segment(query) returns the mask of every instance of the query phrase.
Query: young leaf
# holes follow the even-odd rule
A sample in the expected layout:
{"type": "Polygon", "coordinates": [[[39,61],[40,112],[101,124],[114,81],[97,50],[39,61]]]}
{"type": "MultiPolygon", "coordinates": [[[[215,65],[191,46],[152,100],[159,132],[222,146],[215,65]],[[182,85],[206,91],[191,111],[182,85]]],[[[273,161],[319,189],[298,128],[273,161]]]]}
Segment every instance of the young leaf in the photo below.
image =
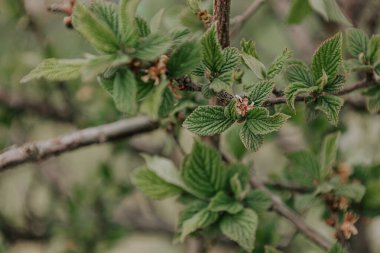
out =
{"type": "Polygon", "coordinates": [[[380,51],[380,35],[373,35],[370,40],[369,42],[367,54],[367,59],[368,59],[370,64],[374,64],[378,59],[378,58],[380,51]]]}
{"type": "Polygon", "coordinates": [[[254,85],[250,92],[249,99],[253,102],[255,106],[260,106],[269,98],[272,93],[274,86],[274,85],[273,81],[267,80],[263,80],[254,85]]]}
{"type": "Polygon", "coordinates": [[[261,212],[265,211],[271,207],[272,203],[272,201],[270,197],[264,192],[260,190],[251,190],[247,195],[244,201],[247,206],[257,212],[261,212]]]}
{"type": "Polygon", "coordinates": [[[349,198],[358,203],[362,200],[366,191],[366,189],[363,185],[356,183],[355,184],[351,184],[341,185],[340,186],[336,188],[334,192],[336,196],[341,196],[349,198]]]}
{"type": "Polygon", "coordinates": [[[140,17],[136,17],[135,19],[137,31],[139,35],[139,36],[144,38],[150,35],[151,33],[151,31],[147,23],[144,19],[140,17]]]}
{"type": "Polygon", "coordinates": [[[108,70],[110,70],[114,68],[118,68],[120,65],[124,65],[130,62],[130,58],[128,56],[124,55],[100,55],[89,59],[83,66],[81,69],[81,72],[82,80],[86,81],[90,81],[91,80],[97,76],[104,73],[108,70]]]}
{"type": "Polygon", "coordinates": [[[285,171],[288,178],[292,181],[296,183],[301,186],[310,187],[314,185],[317,180],[318,182],[321,178],[320,171],[320,166],[318,161],[314,155],[309,152],[305,151],[298,151],[288,155],[288,160],[289,158],[290,163],[288,167],[285,171]]]}
{"type": "Polygon", "coordinates": [[[136,26],[135,19],[135,15],[137,7],[140,2],[140,0],[120,0],[119,5],[119,26],[118,24],[119,30],[119,37],[122,43],[125,47],[133,47],[137,43],[138,37],[138,32],[136,26]]]}
{"type": "Polygon", "coordinates": [[[291,56],[291,52],[287,49],[285,49],[279,57],[275,59],[273,63],[270,66],[267,73],[267,77],[268,79],[272,79],[279,74],[280,74],[286,62],[291,56]]]}
{"type": "Polygon", "coordinates": [[[220,71],[220,70],[223,66],[224,62],[224,58],[221,46],[220,45],[217,37],[216,28],[217,27],[213,26],[205,33],[201,41],[203,48],[203,62],[206,67],[213,73],[216,73],[220,71]]]}
{"type": "Polygon", "coordinates": [[[118,16],[117,5],[111,2],[101,0],[97,0],[91,5],[91,9],[94,13],[96,15],[106,23],[116,36],[117,33],[118,35],[118,16]]]}
{"type": "Polygon", "coordinates": [[[157,33],[159,30],[162,23],[163,17],[165,10],[166,9],[162,8],[151,18],[150,23],[149,25],[152,31],[152,33],[157,33]]]}
{"type": "Polygon", "coordinates": [[[330,253],[347,253],[347,252],[341,245],[337,243],[338,244],[336,244],[327,252],[330,253]]]}
{"type": "Polygon", "coordinates": [[[93,13],[80,1],[76,1],[73,13],[73,26],[96,50],[107,53],[113,53],[119,50],[119,46],[116,35],[115,35],[107,24],[107,23],[100,19],[93,13]]]}
{"type": "Polygon", "coordinates": [[[340,135],[339,131],[336,133],[327,135],[324,139],[321,152],[321,173],[320,171],[321,178],[324,178],[329,175],[330,170],[331,171],[332,167],[336,160],[337,154],[340,135]]]}
{"type": "Polygon", "coordinates": [[[310,70],[306,65],[302,64],[294,64],[290,66],[289,66],[286,71],[286,76],[289,82],[294,83],[296,82],[303,83],[309,86],[313,86],[315,83],[314,78],[310,70]]]}
{"type": "Polygon", "coordinates": [[[183,180],[186,184],[189,187],[200,196],[207,197],[211,197],[224,188],[226,183],[226,171],[224,168],[219,155],[215,150],[208,146],[199,142],[195,142],[193,146],[192,152],[188,155],[183,164],[183,167],[181,172],[183,180]]]}
{"type": "Polygon", "coordinates": [[[337,4],[336,0],[309,0],[309,2],[312,8],[317,12],[324,17],[325,20],[338,22],[345,25],[351,25],[349,21],[344,15],[340,9],[339,5],[337,4]]]}
{"type": "MultiPolygon", "coordinates": [[[[275,248],[270,246],[265,246],[265,253],[281,253],[281,251],[279,251],[275,248]]],[[[307,2],[306,0],[305,2],[307,2]]]]}
{"type": "Polygon", "coordinates": [[[343,87],[345,83],[345,76],[343,75],[337,75],[335,79],[331,82],[326,84],[324,87],[324,91],[333,94],[339,92],[343,87]]]}
{"type": "Polygon", "coordinates": [[[329,121],[335,126],[338,124],[339,118],[339,114],[340,110],[344,103],[343,99],[339,97],[330,95],[326,95],[318,98],[316,109],[324,113],[329,121]]]}
{"type": "Polygon", "coordinates": [[[222,192],[219,192],[212,198],[208,207],[209,210],[215,212],[226,212],[231,214],[235,214],[243,210],[243,206],[238,202],[229,196],[225,193],[221,191],[222,192]]]}
{"type": "Polygon", "coordinates": [[[206,136],[212,135],[219,134],[223,132],[229,128],[234,122],[234,120],[225,116],[224,112],[224,108],[221,106],[200,106],[194,110],[186,119],[182,125],[187,128],[191,131],[199,135],[206,136]]]}
{"type": "Polygon", "coordinates": [[[190,74],[200,63],[202,58],[201,53],[201,49],[199,43],[194,41],[190,41],[184,43],[177,48],[170,57],[167,65],[168,71],[168,76],[171,78],[175,78],[190,74]]]}
{"type": "Polygon", "coordinates": [[[113,91],[114,79],[106,79],[99,76],[98,75],[97,80],[98,82],[103,89],[112,97],[113,95],[113,91]]]}
{"type": "MultiPolygon", "coordinates": [[[[235,164],[233,164],[228,167],[228,178],[232,178],[236,177],[241,189],[241,192],[235,192],[232,186],[232,192],[236,195],[240,197],[240,193],[242,193],[248,186],[250,174],[249,176],[249,169],[245,166],[243,164],[237,163],[235,164]]],[[[230,186],[232,185],[231,182],[233,181],[230,181],[230,186]]],[[[236,198],[239,199],[241,198],[236,198]]]]}
{"type": "Polygon", "coordinates": [[[284,92],[288,105],[294,110],[295,110],[295,102],[297,95],[304,93],[308,94],[310,93],[318,90],[318,87],[316,86],[309,86],[303,83],[299,82],[295,82],[286,87],[286,88],[284,92]]]}
{"type": "Polygon", "coordinates": [[[239,137],[239,134],[241,127],[236,124],[237,125],[234,125],[228,130],[224,136],[225,138],[225,145],[229,153],[236,159],[240,161],[244,156],[246,153],[246,149],[239,137]]]}
{"type": "Polygon", "coordinates": [[[224,216],[220,223],[220,228],[223,234],[232,240],[236,242],[243,248],[249,252],[253,250],[255,241],[256,231],[258,224],[258,219],[257,215],[253,210],[249,209],[245,209],[237,214],[224,216]]]}
{"type": "Polygon", "coordinates": [[[248,118],[246,122],[246,124],[250,131],[254,134],[258,135],[262,135],[270,133],[278,130],[286,121],[286,120],[290,117],[286,115],[281,113],[277,113],[273,115],[269,115],[269,111],[265,108],[261,107],[257,107],[249,111],[248,118]]]}
{"type": "Polygon", "coordinates": [[[195,214],[190,218],[184,221],[182,225],[182,229],[180,239],[182,243],[186,237],[186,236],[199,229],[205,228],[209,226],[215,222],[218,218],[219,217],[218,213],[209,211],[210,210],[204,209],[195,214]]]}
{"type": "Polygon", "coordinates": [[[247,67],[253,71],[256,76],[260,79],[265,79],[267,75],[267,72],[265,67],[263,63],[261,62],[256,58],[251,55],[244,53],[241,54],[244,63],[245,63],[247,67]]]}
{"type": "Polygon", "coordinates": [[[137,109],[137,84],[134,76],[131,71],[127,70],[122,72],[121,71],[117,73],[114,81],[113,90],[113,96],[117,109],[125,113],[130,114],[134,114],[137,109]]]}
{"type": "Polygon", "coordinates": [[[306,0],[292,0],[291,6],[290,9],[288,16],[287,21],[289,24],[297,24],[302,22],[306,16],[308,16],[311,12],[311,8],[309,2],[306,0]]]}
{"type": "Polygon", "coordinates": [[[369,41],[368,35],[366,33],[359,29],[351,28],[346,31],[347,44],[347,48],[349,52],[352,56],[357,57],[362,53],[365,54],[367,51],[367,49],[369,41]]]}
{"type": "Polygon", "coordinates": [[[248,126],[247,121],[242,127],[240,131],[240,138],[242,142],[246,148],[247,149],[252,151],[256,151],[260,148],[263,143],[263,137],[262,135],[254,134],[250,129],[248,126]]]}
{"type": "Polygon", "coordinates": [[[34,69],[20,80],[21,83],[25,83],[35,79],[45,78],[46,80],[53,81],[60,81],[76,79],[80,77],[81,71],[81,67],[88,61],[83,59],[62,60],[54,59],[46,59],[41,63],[34,69]]]}
{"type": "Polygon", "coordinates": [[[161,102],[158,112],[159,117],[164,118],[168,116],[174,107],[176,103],[176,100],[174,96],[172,91],[168,88],[165,88],[162,94],[161,102]]]}
{"type": "Polygon", "coordinates": [[[239,62],[240,58],[239,52],[238,49],[231,47],[229,47],[223,50],[223,55],[224,63],[220,71],[222,74],[234,70],[237,66],[239,62]]]}
{"type": "Polygon", "coordinates": [[[256,51],[256,47],[254,41],[248,40],[243,39],[240,44],[241,48],[241,51],[246,54],[252,56],[257,59],[259,59],[258,55],[256,51]]]}
{"type": "Polygon", "coordinates": [[[144,61],[151,61],[156,59],[160,56],[166,53],[171,46],[172,44],[169,38],[166,37],[161,35],[156,34],[152,34],[147,37],[140,43],[136,46],[136,51],[134,54],[135,57],[144,61]]]}
{"type": "Polygon", "coordinates": [[[165,181],[152,171],[148,169],[144,168],[145,169],[139,169],[135,174],[133,178],[133,182],[138,188],[140,190],[145,194],[154,199],[164,199],[173,196],[178,195],[182,190],[178,187],[165,181]]]}
{"type": "Polygon", "coordinates": [[[375,87],[372,87],[366,91],[365,96],[367,96],[367,108],[369,112],[374,114],[380,112],[380,87],[373,86],[375,87]]]}
{"type": "Polygon", "coordinates": [[[339,33],[331,38],[323,42],[322,44],[315,53],[313,57],[312,64],[312,70],[315,80],[320,79],[323,75],[323,71],[325,71],[328,77],[328,81],[333,81],[337,75],[339,67],[342,61],[342,35],[343,34],[339,33]]]}
{"type": "Polygon", "coordinates": [[[232,93],[233,93],[231,85],[233,80],[232,79],[232,72],[228,72],[218,77],[213,79],[214,80],[210,83],[209,88],[210,89],[215,92],[218,92],[225,91],[231,94],[232,93]]]}

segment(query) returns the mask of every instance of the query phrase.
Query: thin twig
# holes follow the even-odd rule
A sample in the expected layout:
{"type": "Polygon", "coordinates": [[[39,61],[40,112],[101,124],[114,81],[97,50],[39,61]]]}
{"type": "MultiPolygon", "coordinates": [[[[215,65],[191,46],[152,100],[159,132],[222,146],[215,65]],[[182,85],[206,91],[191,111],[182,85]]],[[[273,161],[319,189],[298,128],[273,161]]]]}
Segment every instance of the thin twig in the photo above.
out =
{"type": "Polygon", "coordinates": [[[218,38],[222,48],[227,48],[230,44],[229,32],[230,18],[230,10],[231,0],[214,0],[214,21],[216,22],[218,38]]]}
{"type": "Polygon", "coordinates": [[[25,98],[18,96],[14,94],[10,94],[3,90],[0,90],[0,104],[10,109],[25,112],[33,113],[33,114],[63,122],[67,122],[71,123],[73,120],[73,115],[69,111],[65,110],[61,110],[56,108],[52,105],[45,102],[39,102],[31,101],[25,98]]]}
{"type": "Polygon", "coordinates": [[[255,188],[259,189],[265,192],[271,198],[272,202],[272,210],[287,219],[295,225],[297,229],[303,233],[307,237],[321,247],[326,250],[330,249],[334,245],[330,241],[317,231],[305,223],[301,217],[296,213],[287,207],[278,196],[275,195],[270,191],[254,177],[252,177],[250,181],[251,185],[255,188]]]}
{"type": "Polygon", "coordinates": [[[266,0],[256,0],[250,5],[248,7],[243,13],[233,18],[231,22],[231,26],[232,26],[230,34],[231,37],[235,36],[237,32],[241,30],[241,29],[244,25],[254,14],[265,1],[266,0]]]}
{"type": "Polygon", "coordinates": [[[134,118],[123,120],[112,123],[85,129],[52,139],[28,143],[16,148],[11,148],[0,155],[0,172],[22,163],[38,161],[45,159],[52,156],[94,144],[102,143],[128,137],[153,130],[158,128],[158,123],[153,121],[146,117],[138,117],[134,118]]]}

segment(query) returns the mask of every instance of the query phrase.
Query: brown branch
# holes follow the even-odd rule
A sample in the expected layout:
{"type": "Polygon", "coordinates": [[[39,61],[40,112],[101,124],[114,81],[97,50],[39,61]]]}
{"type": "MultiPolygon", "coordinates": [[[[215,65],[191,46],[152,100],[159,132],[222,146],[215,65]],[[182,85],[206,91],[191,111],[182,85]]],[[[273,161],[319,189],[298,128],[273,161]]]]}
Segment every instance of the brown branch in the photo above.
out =
{"type": "Polygon", "coordinates": [[[52,105],[45,102],[39,102],[31,101],[25,98],[18,96],[14,94],[10,94],[3,90],[0,90],[0,104],[10,109],[19,111],[24,112],[32,113],[41,116],[63,122],[73,122],[73,115],[69,111],[57,109],[52,105]]]}
{"type": "Polygon", "coordinates": [[[241,30],[241,29],[245,24],[254,14],[265,1],[266,0],[256,0],[251,4],[250,4],[246,10],[241,14],[233,18],[231,22],[232,28],[230,34],[232,36],[234,36],[237,32],[241,30]]]}
{"type": "Polygon", "coordinates": [[[214,0],[214,21],[216,22],[218,38],[222,48],[228,47],[230,44],[229,34],[230,16],[230,10],[231,0],[214,0]]]}
{"type": "Polygon", "coordinates": [[[102,143],[132,136],[138,134],[154,130],[158,128],[158,123],[152,121],[146,117],[136,117],[131,119],[121,120],[116,122],[78,131],[52,139],[28,143],[18,147],[7,150],[0,155],[0,172],[22,163],[38,161],[45,159],[52,156],[94,144],[102,143]]]}
{"type": "Polygon", "coordinates": [[[275,195],[270,191],[255,178],[251,178],[250,182],[253,187],[261,190],[265,192],[271,198],[272,202],[272,208],[276,213],[285,218],[294,224],[296,228],[304,234],[308,238],[324,249],[327,250],[331,248],[333,243],[326,238],[317,231],[308,225],[303,220],[300,216],[285,205],[279,197],[275,195]]]}

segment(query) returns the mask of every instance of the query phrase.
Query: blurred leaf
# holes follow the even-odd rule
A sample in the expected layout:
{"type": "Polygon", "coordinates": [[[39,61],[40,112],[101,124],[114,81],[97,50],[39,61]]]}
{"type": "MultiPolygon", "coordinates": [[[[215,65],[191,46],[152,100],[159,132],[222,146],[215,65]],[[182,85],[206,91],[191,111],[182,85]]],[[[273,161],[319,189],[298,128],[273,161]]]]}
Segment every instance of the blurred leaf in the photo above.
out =
{"type": "Polygon", "coordinates": [[[338,243],[334,245],[328,252],[329,253],[347,253],[347,252],[342,246],[341,247],[338,243]]]}
{"type": "Polygon", "coordinates": [[[344,103],[343,99],[337,96],[327,95],[318,98],[316,109],[324,113],[329,121],[329,122],[335,126],[337,126],[337,125],[339,121],[339,113],[344,103]]]}
{"type": "Polygon", "coordinates": [[[356,202],[360,202],[362,199],[366,191],[366,189],[363,185],[354,183],[356,184],[351,184],[341,185],[335,189],[335,195],[337,196],[341,196],[346,197],[356,202]]]}
{"type": "Polygon", "coordinates": [[[317,12],[324,17],[325,20],[338,22],[344,25],[350,26],[351,24],[347,18],[345,17],[336,1],[337,0],[309,0],[310,6],[317,12]]]}
{"type": "Polygon", "coordinates": [[[366,186],[366,192],[362,201],[363,208],[362,211],[365,212],[365,215],[372,216],[376,216],[380,215],[380,193],[379,195],[380,189],[380,179],[378,178],[374,178],[374,179],[368,182],[366,186]]]}
{"type": "Polygon", "coordinates": [[[119,67],[119,66],[127,64],[130,60],[129,56],[123,55],[103,55],[99,56],[96,56],[91,58],[85,63],[81,69],[81,74],[83,82],[84,81],[89,81],[110,69],[119,67]]]}
{"type": "Polygon", "coordinates": [[[107,1],[100,0],[96,0],[91,6],[91,8],[92,12],[96,15],[108,25],[115,35],[118,34],[118,16],[117,5],[111,2],[107,1]]]}
{"type": "Polygon", "coordinates": [[[119,46],[118,41],[116,35],[112,31],[106,22],[100,19],[85,6],[81,1],[77,1],[74,8],[73,15],[73,26],[96,50],[107,53],[113,53],[119,50],[119,46]]]}
{"type": "Polygon", "coordinates": [[[249,55],[257,59],[259,59],[256,49],[256,47],[254,41],[242,39],[240,43],[241,49],[241,51],[245,54],[249,55]]]}
{"type": "Polygon", "coordinates": [[[176,103],[176,100],[174,96],[172,91],[168,88],[165,88],[165,89],[162,94],[161,103],[158,112],[159,117],[164,118],[168,116],[174,107],[176,103]]]}
{"type": "Polygon", "coordinates": [[[312,154],[306,151],[298,151],[290,154],[288,156],[290,163],[285,171],[290,181],[294,182],[301,186],[310,187],[314,186],[316,181],[320,181],[320,166],[316,157],[312,154]]]}
{"type": "Polygon", "coordinates": [[[232,240],[238,243],[241,247],[250,252],[254,249],[256,231],[258,224],[258,219],[257,215],[253,210],[249,209],[245,209],[237,214],[224,216],[220,223],[220,228],[223,234],[232,240]]]}
{"type": "Polygon", "coordinates": [[[267,210],[271,207],[272,203],[270,196],[269,196],[264,192],[260,190],[251,190],[247,195],[244,201],[248,207],[254,210],[259,213],[267,210]]]}
{"type": "Polygon", "coordinates": [[[378,60],[380,52],[380,35],[373,35],[370,40],[369,42],[367,54],[367,59],[368,59],[370,64],[373,64],[378,60]]]}
{"type": "Polygon", "coordinates": [[[376,87],[376,86],[367,90],[365,93],[367,104],[367,108],[369,112],[374,114],[380,112],[380,87],[376,87]]]}
{"type": "Polygon", "coordinates": [[[164,36],[156,34],[152,34],[147,37],[143,39],[143,41],[139,43],[136,47],[136,52],[133,54],[135,57],[144,61],[151,61],[156,59],[167,52],[171,46],[172,44],[170,39],[164,36]]]}
{"type": "Polygon", "coordinates": [[[237,160],[241,160],[244,156],[246,153],[246,149],[239,137],[239,134],[241,127],[233,125],[227,132],[226,130],[225,139],[226,147],[228,151],[228,153],[232,154],[237,160]]]}
{"type": "Polygon", "coordinates": [[[120,111],[131,115],[137,112],[137,84],[134,76],[131,71],[127,70],[125,71],[119,71],[116,75],[113,86],[113,90],[112,94],[117,108],[120,111]]]}
{"type": "Polygon", "coordinates": [[[226,212],[231,214],[235,214],[243,210],[243,206],[238,202],[234,199],[227,195],[226,193],[222,192],[218,192],[210,201],[208,208],[210,211],[217,212],[226,212]]]}
{"type": "Polygon", "coordinates": [[[302,22],[306,16],[308,16],[311,12],[311,7],[308,1],[306,0],[292,0],[290,10],[288,15],[287,22],[290,24],[297,24],[302,22]]]}
{"type": "Polygon", "coordinates": [[[268,79],[272,79],[279,74],[280,74],[286,62],[290,59],[291,55],[291,52],[287,49],[285,49],[280,56],[275,59],[270,66],[267,73],[267,77],[268,79]]]}
{"type": "Polygon", "coordinates": [[[265,246],[265,253],[281,253],[281,251],[279,251],[275,248],[270,246],[265,246]]]}
{"type": "Polygon", "coordinates": [[[165,11],[163,8],[159,10],[152,18],[149,25],[152,32],[153,33],[157,33],[159,30],[162,23],[163,17],[163,15],[165,11]]]}
{"type": "Polygon", "coordinates": [[[168,71],[168,76],[171,78],[176,78],[184,76],[190,74],[196,67],[200,65],[202,57],[201,54],[201,49],[199,43],[192,41],[188,41],[179,46],[172,54],[167,65],[168,71]]]}
{"type": "Polygon", "coordinates": [[[248,54],[244,53],[242,53],[242,57],[243,61],[250,70],[253,71],[256,76],[260,79],[265,79],[267,75],[267,72],[265,67],[263,63],[261,62],[256,58],[248,54]]]}
{"type": "Polygon", "coordinates": [[[82,66],[87,63],[87,60],[81,59],[64,60],[54,59],[46,59],[41,63],[34,69],[20,80],[21,83],[25,83],[35,79],[45,78],[46,80],[53,81],[62,81],[76,79],[80,77],[81,71],[82,66]]]}
{"type": "Polygon", "coordinates": [[[325,137],[323,141],[321,153],[320,155],[321,159],[320,163],[321,165],[321,169],[320,173],[321,179],[325,178],[329,175],[332,170],[332,167],[336,161],[340,135],[340,131],[336,133],[330,134],[325,137]]]}
{"type": "Polygon", "coordinates": [[[119,23],[118,28],[119,26],[119,32],[118,34],[122,44],[127,48],[135,46],[137,42],[138,38],[138,33],[135,21],[135,15],[138,4],[139,6],[140,0],[120,0],[118,9],[119,11],[119,23]]]}
{"type": "Polygon", "coordinates": [[[357,57],[361,54],[365,54],[367,51],[367,49],[369,41],[368,35],[366,33],[359,29],[351,28],[346,31],[347,47],[347,48],[349,52],[352,56],[357,57]]]}
{"type": "Polygon", "coordinates": [[[135,23],[136,21],[136,27],[139,34],[139,36],[144,38],[150,35],[151,33],[151,31],[147,23],[144,19],[140,17],[136,17],[135,23]]]}

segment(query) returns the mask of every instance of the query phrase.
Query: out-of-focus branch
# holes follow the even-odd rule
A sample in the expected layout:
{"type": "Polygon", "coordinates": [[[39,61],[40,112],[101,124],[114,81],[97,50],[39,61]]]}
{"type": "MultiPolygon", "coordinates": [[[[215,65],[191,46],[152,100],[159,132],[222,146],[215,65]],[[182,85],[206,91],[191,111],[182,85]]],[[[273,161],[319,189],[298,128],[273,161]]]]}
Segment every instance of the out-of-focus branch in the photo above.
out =
{"type": "Polygon", "coordinates": [[[69,111],[58,109],[54,106],[45,102],[39,102],[31,101],[28,99],[14,94],[10,94],[3,90],[0,90],[0,105],[4,106],[10,109],[19,111],[32,113],[36,115],[48,118],[63,122],[73,122],[73,115],[69,111]]]}
{"type": "Polygon", "coordinates": [[[256,0],[251,4],[250,4],[246,10],[241,14],[233,18],[231,22],[231,26],[232,26],[230,34],[232,36],[237,35],[235,34],[241,30],[241,29],[245,24],[256,12],[265,1],[266,0],[256,0]]]}
{"type": "Polygon", "coordinates": [[[137,117],[129,119],[123,120],[112,123],[85,129],[52,139],[28,143],[16,148],[11,148],[0,154],[0,172],[22,163],[38,161],[45,159],[49,157],[90,145],[102,143],[128,137],[157,129],[159,124],[146,117],[137,117]]]}
{"type": "Polygon", "coordinates": [[[294,224],[296,228],[308,238],[322,248],[327,250],[333,246],[332,242],[330,241],[317,231],[305,223],[301,216],[296,213],[286,206],[279,197],[275,195],[270,191],[254,177],[252,177],[250,181],[251,185],[255,188],[259,189],[265,192],[271,198],[272,202],[272,210],[281,216],[285,218],[294,224]]]}

